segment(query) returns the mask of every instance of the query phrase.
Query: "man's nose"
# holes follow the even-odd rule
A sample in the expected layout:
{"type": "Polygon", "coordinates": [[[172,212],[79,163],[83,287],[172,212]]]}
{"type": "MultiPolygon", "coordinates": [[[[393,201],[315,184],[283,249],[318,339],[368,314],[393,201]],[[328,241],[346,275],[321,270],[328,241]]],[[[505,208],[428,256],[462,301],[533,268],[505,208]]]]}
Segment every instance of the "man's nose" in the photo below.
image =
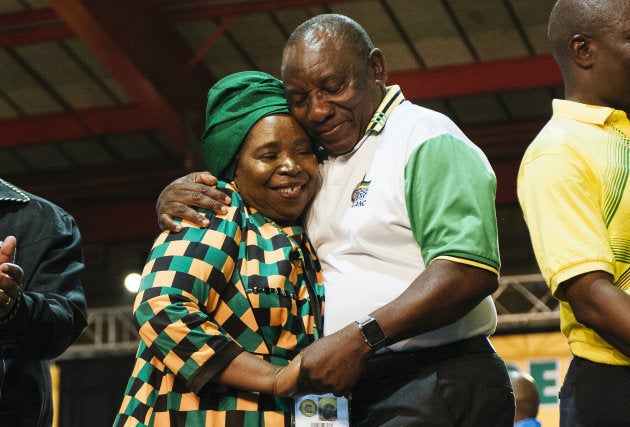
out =
{"type": "Polygon", "coordinates": [[[333,111],[333,106],[328,100],[326,96],[322,94],[317,94],[311,97],[309,104],[309,120],[316,122],[323,122],[332,115],[333,111]]]}

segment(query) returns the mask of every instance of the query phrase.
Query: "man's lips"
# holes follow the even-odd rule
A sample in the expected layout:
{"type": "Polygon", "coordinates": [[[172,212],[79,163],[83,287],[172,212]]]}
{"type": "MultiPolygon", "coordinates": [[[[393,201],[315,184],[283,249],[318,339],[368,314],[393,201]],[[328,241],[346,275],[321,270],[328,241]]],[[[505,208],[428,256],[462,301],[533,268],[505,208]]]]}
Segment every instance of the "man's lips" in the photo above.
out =
{"type": "Polygon", "coordinates": [[[334,136],[336,132],[340,129],[343,123],[339,123],[332,127],[328,128],[324,130],[320,130],[317,132],[320,137],[324,139],[328,139],[334,136]]]}

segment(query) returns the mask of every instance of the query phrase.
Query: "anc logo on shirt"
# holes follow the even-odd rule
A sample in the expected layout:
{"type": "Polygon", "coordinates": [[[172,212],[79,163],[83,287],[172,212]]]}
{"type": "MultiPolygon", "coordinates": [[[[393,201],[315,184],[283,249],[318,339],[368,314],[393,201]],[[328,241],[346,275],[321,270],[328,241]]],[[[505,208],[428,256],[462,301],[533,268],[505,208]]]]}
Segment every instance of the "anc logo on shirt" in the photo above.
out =
{"type": "Polygon", "coordinates": [[[365,206],[367,202],[367,196],[369,188],[371,181],[365,181],[365,174],[362,181],[357,185],[353,191],[351,199],[351,207],[358,207],[365,206]]]}

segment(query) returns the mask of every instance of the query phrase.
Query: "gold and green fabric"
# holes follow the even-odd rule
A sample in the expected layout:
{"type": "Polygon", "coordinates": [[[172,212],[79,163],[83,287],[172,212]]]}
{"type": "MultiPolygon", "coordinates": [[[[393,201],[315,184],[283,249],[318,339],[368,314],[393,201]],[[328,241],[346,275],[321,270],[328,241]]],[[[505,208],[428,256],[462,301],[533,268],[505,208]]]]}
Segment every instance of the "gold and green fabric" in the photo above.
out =
{"type": "Polygon", "coordinates": [[[228,388],[212,381],[242,351],[250,352],[276,365],[285,365],[320,334],[315,327],[315,316],[309,305],[307,273],[312,285],[312,292],[323,306],[323,283],[321,269],[315,253],[301,226],[280,228],[258,212],[245,206],[233,187],[220,181],[217,187],[224,188],[233,200],[227,214],[219,215],[200,209],[210,220],[210,226],[204,230],[183,221],[184,229],[179,233],[164,232],[156,239],[143,272],[141,287],[134,306],[134,313],[141,339],[135,363],[115,426],[233,426],[275,426],[290,425],[293,400],[228,388]]]}

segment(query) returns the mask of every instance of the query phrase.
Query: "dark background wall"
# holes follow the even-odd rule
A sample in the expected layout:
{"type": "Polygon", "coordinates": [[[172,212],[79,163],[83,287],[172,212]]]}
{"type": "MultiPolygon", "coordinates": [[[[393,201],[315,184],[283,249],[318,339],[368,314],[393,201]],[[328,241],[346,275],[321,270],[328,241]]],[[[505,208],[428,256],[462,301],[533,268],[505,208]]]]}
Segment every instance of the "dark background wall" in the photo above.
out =
{"type": "Polygon", "coordinates": [[[68,360],[62,360],[56,362],[60,369],[59,397],[59,427],[111,427],[121,404],[125,387],[133,366],[134,355],[120,355],[68,360]]]}

